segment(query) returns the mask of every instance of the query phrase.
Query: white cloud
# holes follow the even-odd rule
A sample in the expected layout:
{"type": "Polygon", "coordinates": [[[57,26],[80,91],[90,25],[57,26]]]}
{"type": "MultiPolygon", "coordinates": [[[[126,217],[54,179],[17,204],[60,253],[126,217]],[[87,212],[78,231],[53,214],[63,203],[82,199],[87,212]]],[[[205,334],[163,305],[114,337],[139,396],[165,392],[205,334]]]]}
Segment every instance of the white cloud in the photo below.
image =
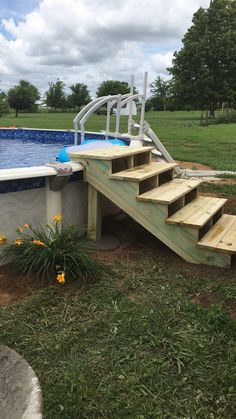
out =
{"type": "Polygon", "coordinates": [[[171,66],[173,57],[173,53],[172,52],[168,52],[164,54],[162,54],[158,53],[151,56],[150,59],[151,64],[153,69],[156,73],[166,73],[166,69],[171,66]]]}
{"type": "Polygon", "coordinates": [[[59,77],[69,84],[79,81],[87,83],[93,92],[101,81],[107,78],[129,80],[131,73],[138,74],[138,84],[142,73],[146,69],[150,72],[149,81],[158,73],[165,74],[167,68],[171,63],[173,50],[177,48],[187,28],[191,23],[192,14],[201,6],[205,7],[209,5],[209,0],[192,0],[188,2],[184,0],[126,0],[84,0],[42,0],[37,8],[32,12],[26,15],[24,20],[16,22],[12,19],[2,21],[3,28],[10,33],[11,41],[0,35],[0,53],[3,58],[0,68],[0,77],[4,86],[8,87],[13,83],[17,83],[20,78],[25,78],[39,86],[42,90],[47,88],[48,81],[54,80],[59,77]]]}

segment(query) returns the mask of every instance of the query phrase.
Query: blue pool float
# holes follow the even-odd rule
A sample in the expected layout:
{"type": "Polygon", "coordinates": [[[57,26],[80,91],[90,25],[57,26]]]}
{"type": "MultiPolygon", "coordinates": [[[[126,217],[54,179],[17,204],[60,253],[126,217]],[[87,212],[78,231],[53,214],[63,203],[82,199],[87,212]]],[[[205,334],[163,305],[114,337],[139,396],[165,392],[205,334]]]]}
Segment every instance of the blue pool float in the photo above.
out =
{"type": "Polygon", "coordinates": [[[57,158],[57,159],[59,162],[64,163],[69,162],[70,160],[70,159],[67,153],[66,148],[61,149],[58,153],[57,158]]]}
{"type": "MultiPolygon", "coordinates": [[[[68,155],[65,147],[59,151],[57,157],[57,161],[61,162],[62,163],[66,163],[70,161],[70,159],[68,155]]],[[[112,139],[114,140],[108,139],[110,140],[107,140],[110,144],[123,146],[127,146],[127,144],[125,142],[125,141],[118,139],[112,139]]],[[[85,140],[83,143],[83,145],[86,145],[95,142],[99,141],[97,140],[85,140]]]]}

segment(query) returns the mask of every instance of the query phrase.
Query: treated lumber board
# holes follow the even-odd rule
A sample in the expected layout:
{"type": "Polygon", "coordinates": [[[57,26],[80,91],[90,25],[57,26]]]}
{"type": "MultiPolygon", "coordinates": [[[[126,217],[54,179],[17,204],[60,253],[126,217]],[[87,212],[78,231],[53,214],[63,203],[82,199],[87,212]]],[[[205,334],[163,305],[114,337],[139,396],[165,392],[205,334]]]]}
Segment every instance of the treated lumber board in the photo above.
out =
{"type": "Polygon", "coordinates": [[[236,216],[230,215],[225,213],[218,221],[207,233],[197,244],[198,247],[210,249],[214,249],[215,251],[228,253],[229,254],[236,254],[236,216]]]}
{"type": "Polygon", "coordinates": [[[166,204],[171,204],[171,203],[185,195],[192,190],[198,187],[201,182],[202,181],[196,180],[173,179],[172,181],[168,182],[141,195],[137,196],[137,200],[143,201],[147,201],[166,204]]]}
{"type": "Polygon", "coordinates": [[[87,235],[90,240],[97,241],[101,239],[101,193],[90,184],[88,186],[88,216],[87,231],[87,235]]]}
{"type": "Polygon", "coordinates": [[[154,148],[155,147],[138,147],[118,146],[114,146],[112,147],[105,148],[90,150],[92,149],[71,152],[67,151],[70,157],[73,161],[79,161],[81,157],[82,158],[90,159],[95,160],[113,160],[117,158],[124,157],[132,156],[133,155],[151,152],[154,148]]]}
{"type": "Polygon", "coordinates": [[[176,167],[177,167],[177,164],[173,163],[166,163],[150,162],[149,164],[145,164],[140,166],[134,167],[130,169],[124,170],[111,175],[110,176],[111,179],[122,180],[137,181],[141,181],[147,179],[151,177],[167,171],[172,170],[176,167]]]}
{"type": "Polygon", "coordinates": [[[166,219],[166,222],[170,224],[176,224],[189,226],[197,228],[200,228],[206,223],[224,206],[228,199],[217,198],[198,196],[197,198],[170,217],[166,219]]]}

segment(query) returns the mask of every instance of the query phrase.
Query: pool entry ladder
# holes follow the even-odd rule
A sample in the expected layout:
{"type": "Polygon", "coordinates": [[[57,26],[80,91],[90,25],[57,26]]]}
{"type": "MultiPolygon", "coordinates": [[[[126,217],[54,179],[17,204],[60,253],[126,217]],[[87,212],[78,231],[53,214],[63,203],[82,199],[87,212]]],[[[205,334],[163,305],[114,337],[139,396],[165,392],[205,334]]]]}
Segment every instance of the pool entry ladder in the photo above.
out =
{"type": "Polygon", "coordinates": [[[134,76],[131,77],[130,89],[130,93],[122,95],[121,94],[104,96],[94,99],[81,110],[74,119],[73,122],[75,132],[74,141],[74,145],[79,144],[78,131],[80,125],[80,142],[83,143],[85,138],[85,125],[90,116],[99,110],[101,107],[106,106],[106,126],[104,131],[105,139],[112,137],[120,139],[124,139],[132,145],[144,145],[148,144],[154,147],[152,153],[168,162],[174,162],[174,160],[156,135],[151,129],[148,123],[144,120],[145,114],[145,107],[147,92],[147,81],[148,73],[144,73],[143,93],[134,93],[134,76]],[[128,124],[127,133],[120,133],[120,118],[122,109],[126,106],[128,109],[128,124]],[[139,123],[132,119],[133,111],[133,102],[139,100],[141,103],[140,119],[139,123]],[[115,132],[110,131],[111,112],[116,108],[115,125],[115,132]],[[132,135],[132,130],[137,131],[136,135],[132,135]]]}

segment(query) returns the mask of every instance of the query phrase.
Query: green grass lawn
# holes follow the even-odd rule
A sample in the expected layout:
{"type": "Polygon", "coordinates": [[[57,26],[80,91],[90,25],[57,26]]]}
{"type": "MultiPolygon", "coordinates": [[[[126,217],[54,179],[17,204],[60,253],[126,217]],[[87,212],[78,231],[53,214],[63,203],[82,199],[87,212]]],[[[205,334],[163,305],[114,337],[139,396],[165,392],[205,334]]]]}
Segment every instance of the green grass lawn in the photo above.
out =
{"type": "Polygon", "coordinates": [[[0,341],[21,353],[32,366],[39,378],[43,390],[45,419],[103,419],[214,418],[227,419],[236,417],[236,321],[228,314],[236,311],[236,271],[202,267],[197,268],[181,262],[170,251],[164,256],[154,241],[149,242],[149,250],[143,244],[143,251],[115,262],[113,278],[104,278],[98,283],[81,289],[76,284],[63,289],[57,286],[37,291],[21,303],[4,307],[0,311],[0,341]]]}
{"type": "Polygon", "coordinates": [[[200,191],[203,192],[209,192],[218,194],[223,197],[225,198],[230,197],[236,197],[236,182],[232,184],[218,184],[206,183],[202,183],[199,188],[200,191]]]}
{"type": "MultiPolygon", "coordinates": [[[[236,124],[218,125],[213,125],[206,127],[199,126],[200,118],[200,112],[148,112],[145,117],[175,160],[179,160],[197,162],[208,165],[214,169],[223,170],[236,170],[236,124]]],[[[20,114],[18,118],[11,114],[0,119],[0,125],[15,125],[20,127],[39,128],[66,129],[73,129],[72,121],[75,116],[73,113],[43,113],[32,114],[20,114]]],[[[105,116],[101,115],[94,115],[88,119],[86,126],[86,130],[99,131],[105,129],[105,116]]],[[[121,117],[121,126],[125,131],[127,128],[127,117],[121,117]]],[[[112,116],[112,126],[115,127],[115,118],[112,116]]]]}

